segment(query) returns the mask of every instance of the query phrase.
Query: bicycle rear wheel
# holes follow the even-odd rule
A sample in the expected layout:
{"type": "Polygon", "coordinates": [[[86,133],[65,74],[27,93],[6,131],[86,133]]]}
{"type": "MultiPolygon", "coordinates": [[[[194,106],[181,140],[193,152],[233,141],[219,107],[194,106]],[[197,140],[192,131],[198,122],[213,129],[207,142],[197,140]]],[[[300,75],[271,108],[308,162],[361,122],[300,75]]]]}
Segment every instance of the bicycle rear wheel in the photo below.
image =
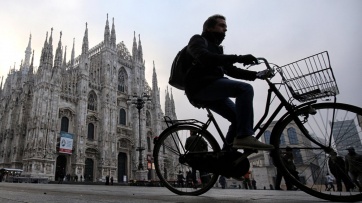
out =
{"type": "MultiPolygon", "coordinates": [[[[218,178],[218,174],[213,173],[203,170],[193,169],[183,158],[188,152],[185,148],[187,138],[189,138],[191,132],[197,132],[198,137],[191,145],[196,146],[202,145],[206,147],[207,145],[207,152],[220,152],[220,146],[213,136],[207,131],[201,131],[201,129],[194,126],[172,126],[162,133],[159,138],[155,140],[154,151],[153,155],[156,173],[163,186],[167,187],[171,191],[179,195],[200,195],[208,191],[214,185],[218,178]],[[191,172],[191,176],[187,176],[187,172],[191,172]],[[181,174],[185,179],[180,180],[181,174]],[[206,141],[206,145],[202,140],[206,141]]],[[[201,156],[199,161],[203,161],[201,156]]]]}
{"type": "MultiPolygon", "coordinates": [[[[309,194],[319,198],[334,201],[362,201],[362,195],[361,188],[357,183],[353,183],[343,163],[341,164],[337,159],[343,159],[347,153],[347,146],[353,146],[357,153],[361,154],[362,146],[361,141],[362,133],[361,129],[362,121],[362,109],[351,105],[338,103],[320,103],[311,105],[314,108],[306,107],[297,110],[296,114],[303,124],[308,133],[312,137],[320,144],[328,148],[323,148],[310,141],[296,125],[291,115],[287,116],[275,129],[272,134],[271,142],[276,148],[273,155],[273,160],[275,164],[292,183],[300,189],[309,194]],[[295,170],[288,168],[288,165],[283,162],[282,156],[286,146],[288,146],[292,148],[296,169],[299,174],[295,176],[295,170]],[[325,180],[327,172],[335,177],[337,184],[335,191],[330,190],[326,190],[325,180]]],[[[358,164],[362,167],[362,162],[358,164]]]]}

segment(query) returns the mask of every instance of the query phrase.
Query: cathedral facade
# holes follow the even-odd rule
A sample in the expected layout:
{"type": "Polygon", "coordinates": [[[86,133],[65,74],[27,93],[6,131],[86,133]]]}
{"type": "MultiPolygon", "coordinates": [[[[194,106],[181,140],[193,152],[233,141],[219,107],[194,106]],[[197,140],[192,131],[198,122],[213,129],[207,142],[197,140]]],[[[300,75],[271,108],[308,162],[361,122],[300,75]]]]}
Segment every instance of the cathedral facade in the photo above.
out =
{"type": "Polygon", "coordinates": [[[165,127],[162,117],[166,115],[172,118],[176,118],[175,108],[172,94],[166,90],[165,113],[161,110],[160,96],[155,65],[153,65],[152,87],[149,86],[145,78],[145,63],[143,59],[141,40],[134,36],[131,54],[122,41],[117,44],[114,20],[110,29],[108,15],[104,31],[104,40],[94,47],[89,48],[87,24],[82,43],[82,53],[76,57],[74,51],[74,42],[69,62],[66,58],[66,48],[62,47],[61,34],[54,55],[53,50],[53,29],[46,37],[41,53],[39,66],[35,68],[33,64],[34,58],[34,52],[31,48],[31,35],[25,53],[25,57],[21,64],[19,69],[11,68],[5,81],[1,79],[0,92],[0,168],[14,168],[23,169],[23,175],[34,177],[46,177],[50,180],[57,180],[68,174],[73,177],[89,181],[104,181],[106,176],[113,177],[116,183],[136,179],[136,173],[141,162],[144,167],[144,171],[148,170],[148,179],[153,179],[155,175],[152,166],[153,138],[159,135],[165,127]],[[143,97],[148,99],[139,110],[134,98],[142,99],[143,97]]]}

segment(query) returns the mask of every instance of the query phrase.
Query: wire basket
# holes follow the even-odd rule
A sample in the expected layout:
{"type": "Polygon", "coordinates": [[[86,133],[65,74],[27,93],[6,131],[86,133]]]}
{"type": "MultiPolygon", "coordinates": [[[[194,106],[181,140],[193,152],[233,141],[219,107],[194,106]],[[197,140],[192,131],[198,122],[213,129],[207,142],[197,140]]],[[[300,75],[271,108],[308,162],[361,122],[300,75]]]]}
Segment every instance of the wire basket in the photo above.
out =
{"type": "Polygon", "coordinates": [[[301,102],[304,102],[321,98],[332,96],[339,94],[339,92],[335,78],[330,64],[328,52],[325,51],[309,57],[308,57],[286,65],[280,67],[278,70],[282,78],[283,82],[291,92],[293,98],[301,102]]]}

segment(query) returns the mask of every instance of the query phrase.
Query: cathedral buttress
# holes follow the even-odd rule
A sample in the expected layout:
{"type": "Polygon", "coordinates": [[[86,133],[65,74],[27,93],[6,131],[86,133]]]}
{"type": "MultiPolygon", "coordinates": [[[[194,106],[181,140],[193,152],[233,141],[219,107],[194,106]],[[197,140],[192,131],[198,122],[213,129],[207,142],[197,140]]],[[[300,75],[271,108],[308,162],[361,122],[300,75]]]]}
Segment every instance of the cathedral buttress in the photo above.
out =
{"type": "Polygon", "coordinates": [[[29,68],[30,62],[30,58],[32,53],[31,46],[31,39],[32,37],[30,33],[28,45],[25,51],[25,56],[23,66],[23,74],[27,73],[29,68]]]}
{"type": "Polygon", "coordinates": [[[74,67],[75,55],[75,38],[73,38],[73,45],[71,55],[71,59],[70,63],[72,68],[74,67]]]}
{"type": "Polygon", "coordinates": [[[137,51],[138,53],[137,48],[137,44],[136,40],[135,31],[134,32],[133,44],[132,49],[132,56],[134,61],[137,61],[137,51]]]}
{"type": "Polygon", "coordinates": [[[141,42],[140,35],[139,33],[139,38],[138,51],[137,56],[139,61],[142,62],[143,60],[143,54],[141,42]]]}
{"type": "Polygon", "coordinates": [[[67,50],[67,46],[65,46],[64,51],[64,56],[63,63],[61,69],[62,75],[66,74],[67,63],[66,58],[67,50]]]}
{"type": "Polygon", "coordinates": [[[115,50],[116,50],[116,35],[115,31],[114,18],[112,19],[112,23],[111,38],[111,48],[115,50]]]}
{"type": "Polygon", "coordinates": [[[86,26],[85,33],[83,38],[82,51],[82,55],[87,54],[89,49],[88,35],[88,31],[87,24],[86,22],[86,26]]]}
{"type": "Polygon", "coordinates": [[[104,36],[104,43],[107,48],[110,44],[110,31],[108,18],[108,14],[107,13],[106,27],[105,25],[104,36]]]}

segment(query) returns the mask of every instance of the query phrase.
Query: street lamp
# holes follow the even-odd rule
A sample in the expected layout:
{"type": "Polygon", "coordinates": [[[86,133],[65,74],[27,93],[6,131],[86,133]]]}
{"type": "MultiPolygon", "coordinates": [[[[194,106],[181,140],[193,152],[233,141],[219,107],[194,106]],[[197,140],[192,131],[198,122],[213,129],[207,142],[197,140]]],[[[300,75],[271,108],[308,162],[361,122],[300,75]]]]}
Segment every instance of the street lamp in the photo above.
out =
{"type": "Polygon", "coordinates": [[[146,102],[150,102],[151,100],[147,94],[143,92],[142,96],[139,96],[135,95],[127,101],[127,103],[132,104],[134,104],[138,110],[139,126],[139,145],[137,149],[135,150],[139,151],[139,161],[138,170],[144,170],[143,162],[142,159],[142,151],[146,149],[143,146],[142,148],[141,139],[141,120],[140,113],[141,115],[141,110],[146,102]]]}

